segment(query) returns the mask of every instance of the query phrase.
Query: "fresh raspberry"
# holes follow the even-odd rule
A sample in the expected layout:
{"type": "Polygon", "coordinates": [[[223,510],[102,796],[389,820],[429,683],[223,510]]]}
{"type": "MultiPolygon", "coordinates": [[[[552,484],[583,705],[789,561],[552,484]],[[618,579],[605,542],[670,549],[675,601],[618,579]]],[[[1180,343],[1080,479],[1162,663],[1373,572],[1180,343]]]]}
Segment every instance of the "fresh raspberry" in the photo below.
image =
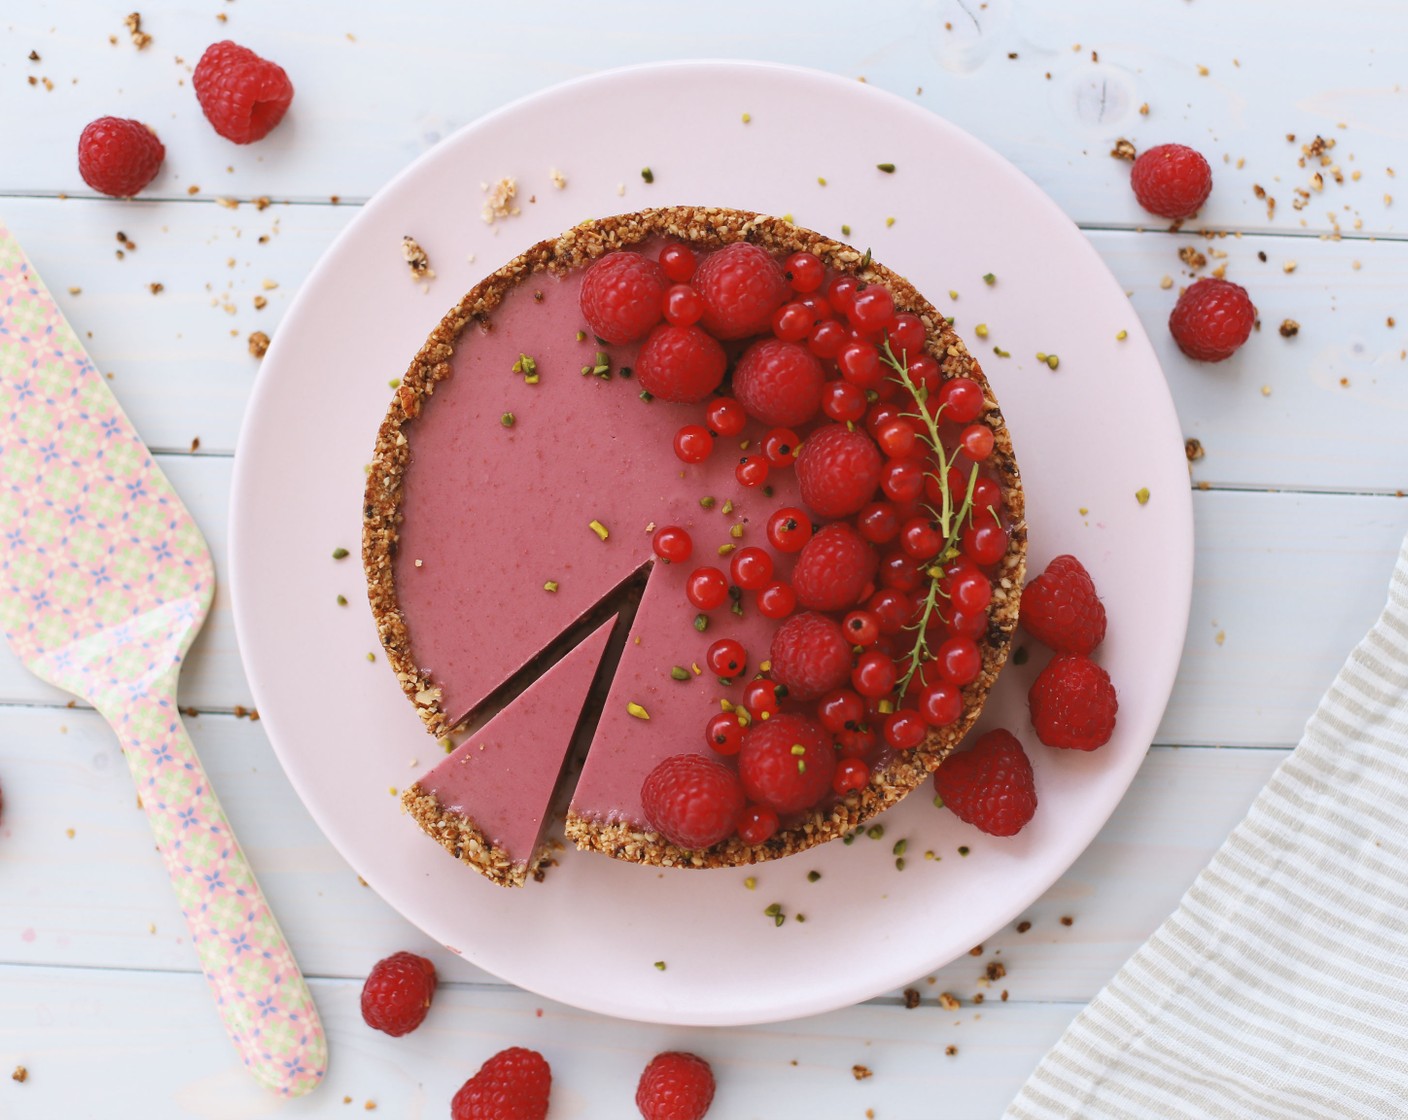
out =
{"type": "Polygon", "coordinates": [[[1169,328],[1176,343],[1184,354],[1196,360],[1214,362],[1225,360],[1238,350],[1247,340],[1255,324],[1257,313],[1245,289],[1233,282],[1207,276],[1195,282],[1181,294],[1170,316],[1169,328]]]}
{"type": "Polygon", "coordinates": [[[715,1082],[711,1067],[707,1061],[691,1053],[671,1051],[659,1054],[650,1061],[641,1075],[636,1094],[636,1103],[644,1120],[702,1120],[711,1105],[715,1090],[715,1082]]]}
{"type": "Polygon", "coordinates": [[[1209,196],[1212,186],[1212,173],[1209,165],[1203,156],[1193,149],[1179,144],[1165,144],[1149,149],[1138,156],[1131,169],[1131,184],[1137,200],[1144,209],[1158,216],[1176,220],[1188,218],[1195,214],[1209,196]]]}
{"type": "Polygon", "coordinates": [[[606,343],[623,344],[643,338],[662,318],[662,302],[667,283],[664,271],[658,263],[635,252],[617,251],[601,257],[588,268],[583,277],[579,298],[580,309],[594,335],[606,343]]]}
{"type": "Polygon", "coordinates": [[[108,116],[100,118],[88,124],[81,133],[78,146],[78,169],[85,183],[97,192],[116,197],[128,197],[134,195],[149,184],[156,175],[164,159],[164,147],[154,131],[139,121],[108,116]]]}
{"type": "Polygon", "coordinates": [[[881,453],[872,440],[862,431],[849,429],[843,424],[829,424],[818,429],[804,439],[795,464],[797,479],[802,499],[820,518],[839,518],[854,514],[871,500],[880,482],[883,463],[881,453]]]}
{"type": "Polygon", "coordinates": [[[836,761],[836,751],[828,734],[816,723],[796,714],[782,713],[750,724],[745,732],[738,758],[739,777],[750,801],[765,805],[783,815],[798,813],[816,804],[830,789],[836,761]]]}
{"type": "Polygon", "coordinates": [[[805,612],[788,618],[774,634],[770,647],[771,675],[775,681],[786,686],[788,697],[798,701],[811,701],[848,683],[852,665],[851,646],[840,624],[828,616],[812,612],[805,612]]]}
{"type": "Polygon", "coordinates": [[[808,541],[799,554],[792,578],[792,584],[799,604],[807,609],[822,611],[840,611],[850,609],[868,593],[877,570],[879,559],[873,547],[861,538],[848,523],[837,523],[825,527],[808,541]]]}
{"type": "Polygon", "coordinates": [[[658,764],[647,777],[641,790],[642,804],[647,821],[670,842],[687,849],[701,850],[720,842],[733,833],[744,808],[744,794],[737,775],[725,765],[701,755],[682,754],[669,757],[658,764]]]}
{"type": "Polygon", "coordinates": [[[1007,730],[994,730],[980,737],[969,749],[950,755],[935,772],[935,788],[943,803],[962,820],[991,835],[1012,836],[1030,821],[1038,805],[1032,768],[1018,740],[1007,730]]]}
{"type": "Polygon", "coordinates": [[[718,339],[736,339],[770,331],[772,315],[788,298],[790,291],[782,266],[766,250],[746,242],[738,242],[712,253],[698,267],[692,283],[706,305],[700,324],[718,339]]]}
{"type": "Polygon", "coordinates": [[[262,58],[247,48],[228,40],[214,43],[206,49],[195,68],[192,81],[202,111],[218,134],[237,144],[246,144],[262,139],[279,124],[291,104],[294,88],[286,72],[278,65],[262,58]]]}
{"type": "Polygon", "coordinates": [[[551,1067],[539,1052],[526,1048],[514,1047],[499,1052],[488,1059],[454,1096],[451,1105],[451,1120],[545,1120],[548,1111],[551,1080],[551,1067]]]}
{"type": "Polygon", "coordinates": [[[825,377],[820,363],[805,346],[773,338],[756,341],[745,351],[734,370],[732,383],[734,395],[750,415],[769,426],[795,428],[809,421],[819,410],[825,377]]]}
{"type": "Polygon", "coordinates": [[[1107,671],[1083,655],[1062,653],[1054,657],[1036,678],[1028,695],[1031,718],[1039,740],[1048,746],[1090,751],[1106,743],[1113,733],[1118,705],[1117,696],[1107,671]]]}
{"type": "Polygon", "coordinates": [[[697,402],[712,393],[722,381],[728,358],[719,342],[698,327],[661,324],[652,331],[637,355],[636,376],[643,388],[662,400],[674,402],[697,402]]]}
{"type": "Polygon", "coordinates": [[[1042,573],[1023,589],[1020,605],[1020,621],[1029,634],[1056,651],[1088,655],[1101,644],[1106,632],[1106,613],[1089,574],[1078,559],[1070,555],[1062,555],[1053,559],[1042,573]]]}
{"type": "Polygon", "coordinates": [[[426,1017],[437,985],[436,971],[431,961],[403,950],[375,963],[365,982],[361,996],[361,1012],[366,1025],[395,1037],[400,1037],[416,1029],[426,1017]]]}

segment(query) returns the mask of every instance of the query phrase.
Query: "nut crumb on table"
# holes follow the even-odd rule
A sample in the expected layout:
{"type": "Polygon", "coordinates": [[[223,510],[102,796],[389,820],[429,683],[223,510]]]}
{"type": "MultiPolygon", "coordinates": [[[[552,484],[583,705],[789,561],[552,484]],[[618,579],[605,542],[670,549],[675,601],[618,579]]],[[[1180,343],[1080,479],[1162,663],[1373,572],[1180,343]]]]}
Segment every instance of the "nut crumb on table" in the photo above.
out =
{"type": "Polygon", "coordinates": [[[865,1065],[857,1064],[852,1066],[852,1074],[855,1080],[860,1081],[870,1078],[873,1074],[871,1070],[865,1065]]]}
{"type": "Polygon", "coordinates": [[[260,360],[266,353],[270,343],[269,335],[262,331],[255,331],[248,336],[248,349],[250,354],[260,360]]]}
{"type": "Polygon", "coordinates": [[[140,13],[134,12],[125,17],[124,22],[129,31],[131,40],[135,47],[139,50],[145,49],[152,42],[152,36],[141,29],[142,18],[140,13]]]}
{"type": "Polygon", "coordinates": [[[435,278],[435,272],[431,267],[428,255],[415,239],[407,234],[402,237],[402,255],[408,266],[412,278],[418,281],[435,278]]]}
{"type": "Polygon", "coordinates": [[[513,203],[517,190],[516,180],[511,177],[503,177],[491,187],[487,184],[483,185],[487,195],[481,214],[485,223],[491,225],[497,220],[519,215],[520,211],[513,203]]]}
{"type": "Polygon", "coordinates": [[[28,1074],[27,1068],[23,1065],[17,1065],[14,1070],[11,1076],[14,1081],[22,1084],[27,1080],[28,1074]]]}

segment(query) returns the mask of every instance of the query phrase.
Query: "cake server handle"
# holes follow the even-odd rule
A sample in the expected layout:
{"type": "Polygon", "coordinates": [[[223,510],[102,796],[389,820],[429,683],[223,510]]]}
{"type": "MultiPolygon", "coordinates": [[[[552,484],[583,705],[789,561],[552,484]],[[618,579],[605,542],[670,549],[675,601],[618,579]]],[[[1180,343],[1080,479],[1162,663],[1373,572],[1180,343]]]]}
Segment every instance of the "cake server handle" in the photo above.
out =
{"type": "Polygon", "coordinates": [[[94,699],[118,737],[192,936],[205,975],[213,991],[219,1013],[248,1070],[264,1086],[290,1098],[304,1095],[321,1081],[327,1066],[327,1044],[312,997],[289,947],[216,798],[182,722],[176,702],[177,664],[149,679],[148,689],[94,699]]]}

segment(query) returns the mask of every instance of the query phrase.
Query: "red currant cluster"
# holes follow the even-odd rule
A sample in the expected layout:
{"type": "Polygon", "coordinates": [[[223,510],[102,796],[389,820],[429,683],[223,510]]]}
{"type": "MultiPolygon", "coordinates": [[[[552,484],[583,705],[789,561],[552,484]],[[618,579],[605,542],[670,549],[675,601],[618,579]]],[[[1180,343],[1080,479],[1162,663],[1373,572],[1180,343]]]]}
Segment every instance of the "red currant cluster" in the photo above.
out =
{"type": "MultiPolygon", "coordinates": [[[[917,314],[898,309],[888,288],[829,270],[812,252],[781,258],[744,241],[705,255],[677,242],[665,245],[655,261],[639,253],[615,252],[592,265],[583,280],[582,309],[596,336],[611,342],[642,341],[635,369],[643,388],[660,399],[704,403],[700,421],[678,429],[673,446],[681,461],[699,464],[755,421],[764,431],[737,463],[740,486],[762,488],[775,472],[794,469],[801,505],[782,505],[766,521],[766,545],[738,548],[726,568],[700,565],[689,574],[684,592],[694,609],[708,613],[750,600],[761,615],[779,621],[761,671],[745,683],[740,702],[710,719],[703,734],[718,756],[733,757],[736,767],[673,766],[671,783],[647,780],[645,806],[652,826],[683,847],[704,848],[735,835],[753,846],[771,839],[785,819],[863,788],[888,758],[921,745],[932,730],[957,723],[965,712],[964,688],[980,680],[995,572],[1010,546],[1001,483],[989,465],[996,446],[982,385],[969,377],[944,378],[939,361],[924,349],[930,331],[917,314]],[[717,395],[733,354],[729,395],[717,395]]],[[[708,647],[708,669],[730,683],[749,673],[749,650],[727,636],[708,647]]],[[[694,546],[686,529],[669,524],[654,533],[655,555],[675,565],[689,562],[694,546]]]]}

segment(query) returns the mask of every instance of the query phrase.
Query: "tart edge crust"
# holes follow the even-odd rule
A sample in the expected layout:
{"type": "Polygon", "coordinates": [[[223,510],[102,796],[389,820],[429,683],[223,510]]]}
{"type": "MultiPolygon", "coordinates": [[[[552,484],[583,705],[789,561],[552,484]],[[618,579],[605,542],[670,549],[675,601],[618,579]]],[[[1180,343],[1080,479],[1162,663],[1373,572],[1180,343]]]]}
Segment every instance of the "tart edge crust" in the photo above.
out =
{"type": "MultiPolygon", "coordinates": [[[[873,774],[867,786],[806,815],[761,845],[746,845],[737,836],[703,851],[684,850],[655,833],[622,821],[599,821],[568,810],[566,832],[579,848],[654,866],[705,868],[751,864],[788,856],[841,836],[900,801],[940,765],[976,721],[1010,650],[1024,580],[1027,532],[1020,475],[1005,420],[980,365],[943,316],[907,280],[851,246],[781,219],[728,208],[676,206],[634,212],[584,222],[555,238],[541,241],[476,284],[441,320],[408,367],[378,432],[364,496],[362,556],[377,633],[402,688],[432,735],[444,736],[454,729],[440,703],[441,691],[412,658],[409,632],[398,605],[393,566],[404,472],[410,460],[410,445],[403,427],[418,416],[439,382],[449,377],[455,344],[470,323],[491,324],[492,313],[512,289],[537,272],[563,273],[583,266],[609,252],[629,248],[654,236],[670,237],[709,250],[745,239],[779,255],[803,250],[817,255],[829,268],[889,287],[897,309],[917,314],[927,329],[925,349],[939,362],[944,379],[969,376],[984,388],[984,418],[994,433],[994,448],[988,463],[1000,481],[1012,530],[994,582],[989,627],[980,642],[984,662],[978,679],[964,688],[965,713],[954,725],[933,729],[916,749],[895,756],[873,774]]],[[[502,885],[521,885],[540,856],[516,873],[469,818],[448,812],[417,784],[405,792],[401,803],[423,829],[456,857],[502,885]]]]}

